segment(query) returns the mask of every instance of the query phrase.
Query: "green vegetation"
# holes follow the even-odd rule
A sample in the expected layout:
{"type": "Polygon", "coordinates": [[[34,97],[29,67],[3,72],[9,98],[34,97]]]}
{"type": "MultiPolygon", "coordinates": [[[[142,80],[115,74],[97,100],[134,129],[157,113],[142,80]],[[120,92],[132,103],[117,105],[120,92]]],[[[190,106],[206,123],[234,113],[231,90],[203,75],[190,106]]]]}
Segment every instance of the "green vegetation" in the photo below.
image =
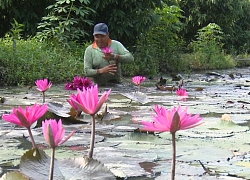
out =
{"type": "Polygon", "coordinates": [[[159,18],[157,22],[152,26],[147,33],[140,35],[136,44],[136,49],[134,53],[135,59],[135,63],[132,65],[127,65],[125,71],[129,72],[129,75],[139,74],[144,75],[155,75],[160,72],[165,73],[173,71],[179,71],[186,70],[187,67],[184,61],[179,61],[180,54],[183,43],[182,39],[175,34],[181,29],[182,25],[179,18],[182,18],[180,9],[176,6],[168,6],[164,5],[163,9],[156,8],[155,13],[159,18]],[[129,67],[129,70],[126,69],[129,67]]]}
{"type": "Polygon", "coordinates": [[[192,42],[191,42],[189,46],[191,50],[192,53],[187,54],[183,56],[183,59],[188,59],[189,64],[191,68],[191,69],[195,70],[210,69],[221,69],[232,68],[236,65],[234,60],[231,56],[224,53],[223,48],[223,44],[221,41],[223,38],[223,33],[221,29],[218,25],[214,23],[210,23],[205,27],[201,29],[199,29],[196,38],[197,39],[192,42]]]}
{"type": "Polygon", "coordinates": [[[37,39],[33,38],[25,40],[21,39],[17,41],[15,49],[13,49],[13,41],[9,38],[4,38],[0,40],[0,71],[1,69],[0,78],[0,85],[34,85],[34,80],[42,78],[49,78],[52,82],[57,83],[69,81],[76,75],[83,75],[83,57],[84,49],[77,48],[72,51],[65,48],[48,46],[46,43],[38,41],[37,39]]]}
{"type": "Polygon", "coordinates": [[[15,1],[4,0],[0,1],[0,28],[0,85],[33,85],[35,80],[41,78],[48,78],[55,83],[61,83],[71,80],[74,75],[83,76],[83,58],[84,50],[92,40],[92,27],[97,22],[106,22],[109,27],[111,38],[121,41],[133,54],[136,62],[122,66],[124,76],[144,75],[149,77],[172,72],[188,72],[196,70],[223,69],[250,65],[250,61],[235,61],[235,58],[249,59],[250,49],[250,0],[209,0],[205,2],[201,0],[187,0],[183,1],[165,0],[146,0],[142,1],[134,0],[118,2],[113,0],[102,1],[98,0],[91,1],[87,0],[56,0],[36,1],[24,0],[21,4],[15,1]]]}

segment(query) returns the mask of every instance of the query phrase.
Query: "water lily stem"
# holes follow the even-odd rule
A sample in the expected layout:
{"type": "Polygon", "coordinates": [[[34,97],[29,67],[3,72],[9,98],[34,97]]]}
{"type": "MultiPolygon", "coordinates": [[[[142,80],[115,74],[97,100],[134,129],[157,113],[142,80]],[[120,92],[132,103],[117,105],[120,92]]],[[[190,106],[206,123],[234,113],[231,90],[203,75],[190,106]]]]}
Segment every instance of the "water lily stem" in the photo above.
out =
{"type": "Polygon", "coordinates": [[[140,92],[141,87],[139,83],[138,88],[138,92],[140,92]]]}
{"type": "Polygon", "coordinates": [[[90,148],[88,157],[91,158],[92,158],[93,154],[94,145],[95,141],[95,115],[91,115],[92,119],[92,124],[91,135],[90,148]]]}
{"type": "Polygon", "coordinates": [[[55,152],[55,148],[52,148],[51,151],[51,158],[50,167],[49,180],[53,180],[53,176],[54,166],[54,162],[55,152]]]}
{"type": "Polygon", "coordinates": [[[171,175],[171,180],[174,180],[175,178],[175,170],[176,156],[176,143],[175,136],[175,132],[170,134],[172,135],[172,160],[171,175]]]}
{"type": "Polygon", "coordinates": [[[27,128],[29,134],[32,144],[33,148],[36,148],[36,145],[30,128],[31,127],[27,128]]]}
{"type": "Polygon", "coordinates": [[[43,103],[45,103],[45,92],[42,92],[43,98],[43,103]]]}

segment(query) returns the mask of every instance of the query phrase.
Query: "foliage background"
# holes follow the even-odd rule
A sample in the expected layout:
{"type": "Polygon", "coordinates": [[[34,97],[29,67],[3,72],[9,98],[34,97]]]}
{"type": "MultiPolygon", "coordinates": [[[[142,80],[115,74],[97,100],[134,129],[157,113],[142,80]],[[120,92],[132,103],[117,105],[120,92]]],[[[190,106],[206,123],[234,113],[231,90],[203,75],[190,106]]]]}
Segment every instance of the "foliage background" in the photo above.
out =
{"type": "Polygon", "coordinates": [[[133,54],[135,58],[135,63],[122,65],[124,76],[143,75],[150,77],[173,72],[188,72],[196,70],[221,69],[249,65],[248,61],[234,61],[238,57],[248,58],[250,43],[250,0],[186,0],[182,1],[168,0],[127,0],[121,1],[109,0],[105,1],[97,0],[40,0],[36,1],[24,0],[20,2],[16,0],[0,0],[0,7],[0,39],[0,64],[0,84],[5,85],[30,84],[38,78],[49,78],[56,82],[64,82],[70,80],[76,75],[83,75],[83,56],[85,48],[93,40],[92,33],[93,25],[98,22],[106,22],[109,27],[111,38],[121,41],[133,54]]]}
{"type": "Polygon", "coordinates": [[[0,45],[0,66],[1,70],[0,79],[0,85],[27,85],[31,86],[34,85],[34,80],[42,78],[46,78],[50,79],[54,83],[58,83],[62,82],[71,81],[73,76],[78,75],[83,76],[83,58],[84,48],[75,49],[74,52],[67,49],[60,48],[54,47],[48,47],[47,44],[38,41],[34,38],[27,40],[18,40],[17,45],[15,51],[13,48],[13,42],[9,39],[2,39],[0,45]]]}

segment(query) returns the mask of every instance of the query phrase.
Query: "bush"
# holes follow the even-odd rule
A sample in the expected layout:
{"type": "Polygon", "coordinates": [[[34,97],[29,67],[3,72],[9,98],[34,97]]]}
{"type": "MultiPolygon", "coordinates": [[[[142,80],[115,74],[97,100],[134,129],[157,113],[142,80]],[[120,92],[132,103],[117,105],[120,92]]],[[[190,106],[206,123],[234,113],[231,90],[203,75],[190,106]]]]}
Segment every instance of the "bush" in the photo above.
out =
{"type": "Polygon", "coordinates": [[[188,65],[190,70],[202,70],[221,69],[225,69],[232,68],[236,66],[236,62],[234,60],[231,55],[226,55],[220,52],[221,53],[216,53],[212,54],[209,56],[208,54],[200,52],[193,52],[195,53],[183,54],[181,56],[181,61],[185,61],[188,65]]]}
{"type": "Polygon", "coordinates": [[[189,47],[192,51],[188,58],[186,54],[184,57],[188,59],[190,66],[191,69],[196,70],[217,69],[222,69],[231,68],[236,66],[236,64],[234,60],[230,55],[226,55],[223,50],[223,43],[222,45],[221,41],[223,38],[223,33],[218,25],[214,23],[211,23],[199,30],[197,35],[197,39],[191,43],[190,43],[189,47]]]}
{"type": "Polygon", "coordinates": [[[235,58],[236,62],[236,66],[239,67],[243,67],[250,66],[250,53],[249,55],[247,51],[245,51],[245,52],[241,54],[236,56],[235,58]]]}
{"type": "Polygon", "coordinates": [[[81,47],[77,46],[72,52],[72,50],[59,47],[55,47],[49,46],[46,43],[38,41],[34,38],[26,40],[16,40],[16,46],[14,50],[13,45],[13,41],[9,38],[2,38],[0,41],[0,67],[1,71],[0,78],[0,84],[3,85],[33,85],[35,80],[43,78],[49,78],[52,82],[56,83],[60,83],[65,82],[71,80],[74,76],[79,75],[83,75],[83,54],[85,49],[81,47]]]}
{"type": "Polygon", "coordinates": [[[124,70],[131,75],[136,75],[136,74],[152,76],[160,73],[164,73],[176,71],[180,71],[187,70],[187,67],[184,61],[181,61],[179,57],[183,43],[182,39],[178,37],[176,33],[179,31],[182,25],[179,19],[181,16],[180,9],[175,6],[170,6],[164,5],[164,9],[156,9],[155,12],[159,17],[158,21],[154,24],[146,34],[141,34],[137,41],[136,48],[135,53],[134,51],[135,62],[134,64],[125,66],[124,70]]]}

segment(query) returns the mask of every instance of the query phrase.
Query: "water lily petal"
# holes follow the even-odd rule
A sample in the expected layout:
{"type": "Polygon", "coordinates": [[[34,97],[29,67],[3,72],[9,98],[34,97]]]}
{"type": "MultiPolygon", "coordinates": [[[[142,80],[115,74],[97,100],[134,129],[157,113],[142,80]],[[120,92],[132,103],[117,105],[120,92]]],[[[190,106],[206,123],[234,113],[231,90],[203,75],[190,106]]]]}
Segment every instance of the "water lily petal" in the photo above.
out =
{"type": "Polygon", "coordinates": [[[171,109],[165,109],[164,107],[160,107],[156,105],[155,104],[154,109],[155,115],[152,115],[152,122],[146,122],[142,121],[140,122],[143,126],[140,130],[145,130],[159,132],[169,132],[174,133],[179,130],[183,130],[195,127],[196,126],[200,125],[204,122],[201,121],[202,119],[199,114],[194,115],[190,114],[187,113],[187,107],[183,108],[180,104],[177,108],[175,106],[171,109]]]}

